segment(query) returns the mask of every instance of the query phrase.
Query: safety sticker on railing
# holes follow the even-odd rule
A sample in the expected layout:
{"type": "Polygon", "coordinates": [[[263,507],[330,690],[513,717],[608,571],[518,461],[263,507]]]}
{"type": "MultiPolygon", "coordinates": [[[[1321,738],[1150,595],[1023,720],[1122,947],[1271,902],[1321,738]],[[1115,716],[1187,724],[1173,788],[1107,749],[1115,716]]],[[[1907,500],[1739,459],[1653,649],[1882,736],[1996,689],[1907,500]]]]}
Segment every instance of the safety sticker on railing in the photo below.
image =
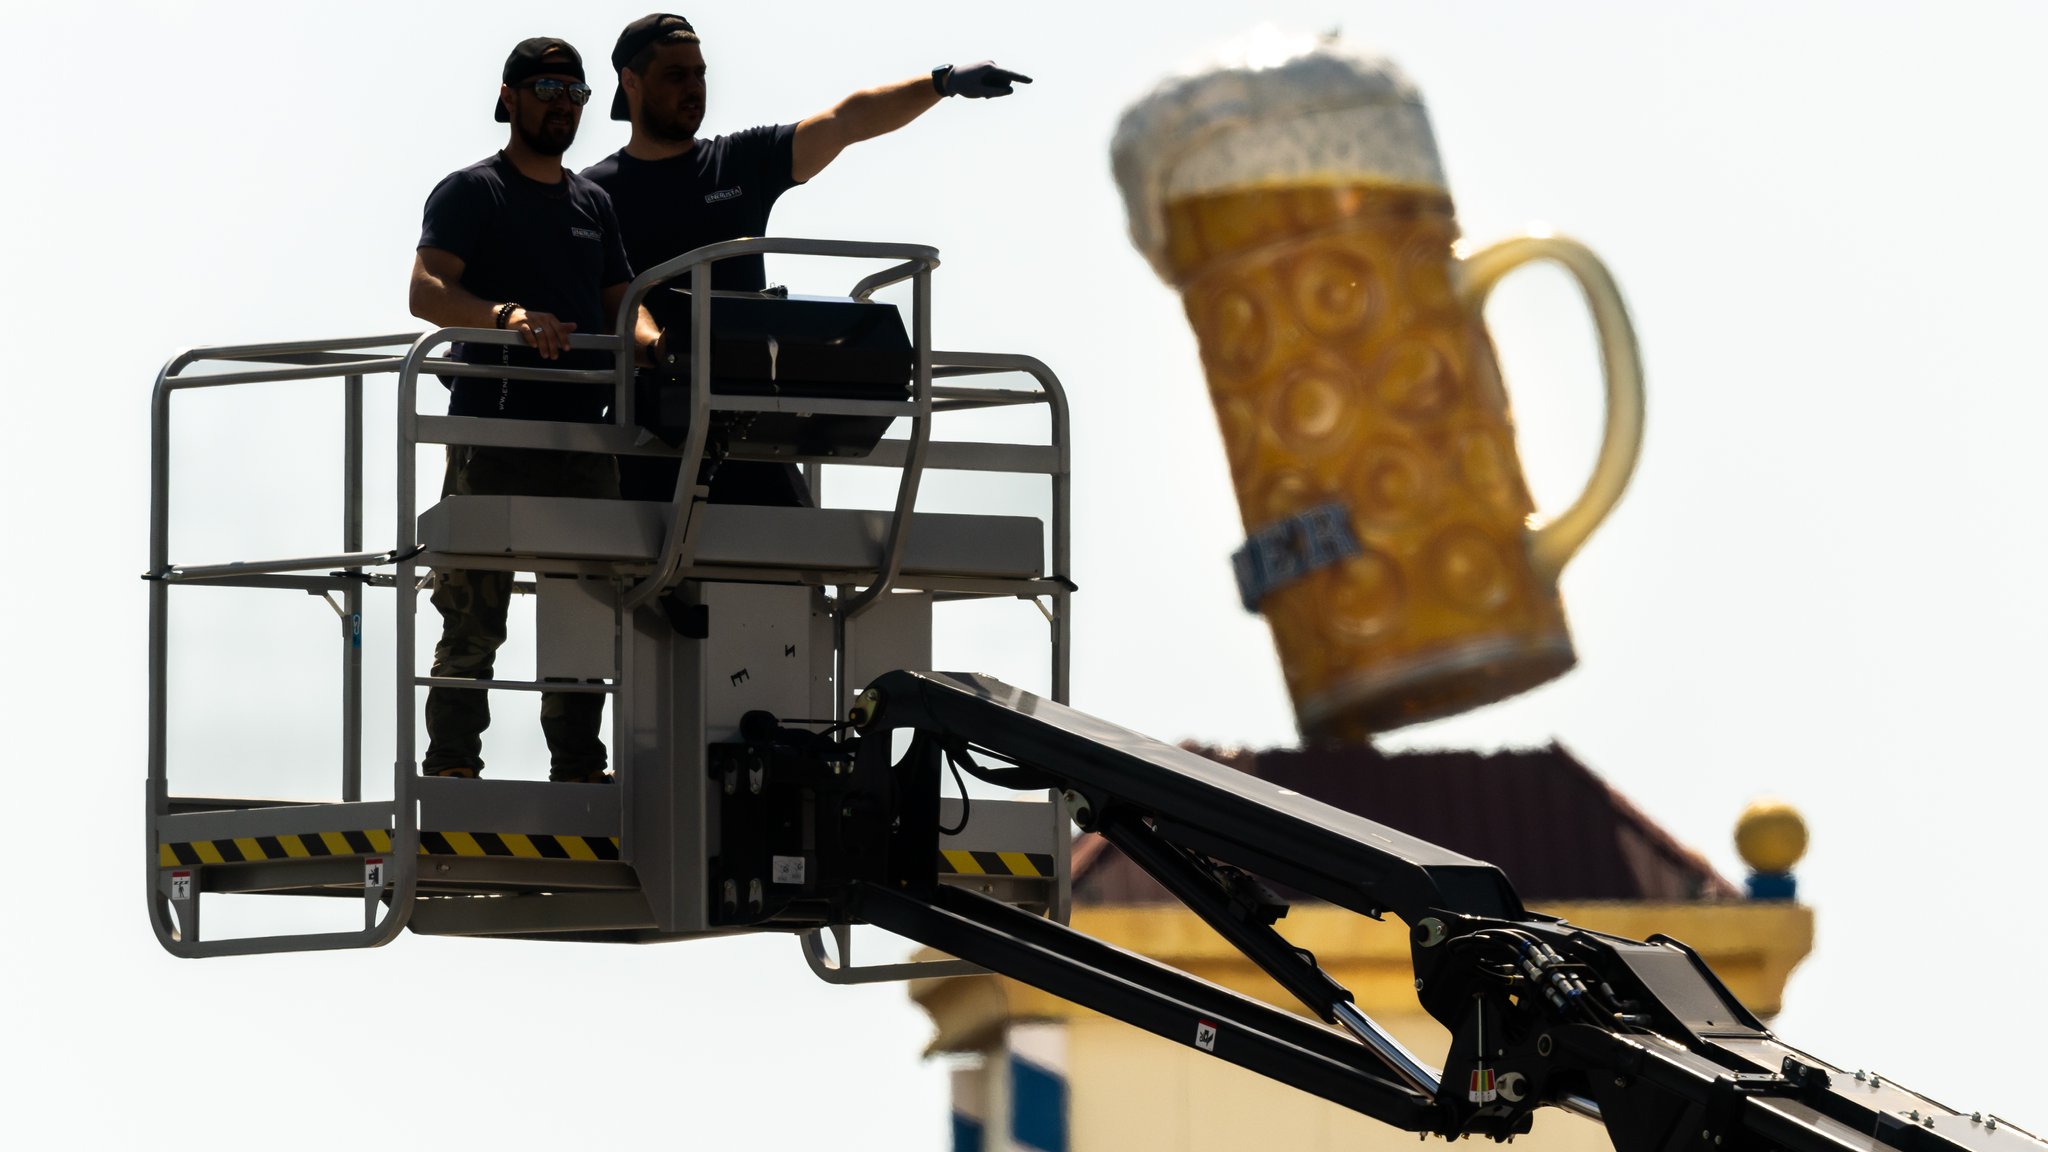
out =
{"type": "Polygon", "coordinates": [[[208,840],[159,844],[159,864],[164,867],[229,864],[258,861],[358,856],[389,852],[392,846],[390,832],[384,828],[208,840]]]}
{"type": "Polygon", "coordinates": [[[972,875],[1011,876],[1031,878],[1052,878],[1055,874],[1055,862],[1050,854],[956,850],[941,849],[938,872],[950,875],[972,875]]]}

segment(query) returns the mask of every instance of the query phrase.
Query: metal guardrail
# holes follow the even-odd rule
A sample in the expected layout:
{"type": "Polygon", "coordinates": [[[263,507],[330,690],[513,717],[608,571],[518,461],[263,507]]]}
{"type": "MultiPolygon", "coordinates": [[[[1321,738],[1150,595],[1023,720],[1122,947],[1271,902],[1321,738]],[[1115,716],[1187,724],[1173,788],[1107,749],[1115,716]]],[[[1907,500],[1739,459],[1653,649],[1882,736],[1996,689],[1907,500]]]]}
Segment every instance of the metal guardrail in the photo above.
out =
{"type": "MultiPolygon", "coordinates": [[[[416,446],[427,442],[677,456],[685,478],[698,475],[711,412],[775,404],[710,393],[710,356],[692,357],[690,433],[680,453],[646,441],[633,421],[633,355],[628,336],[572,335],[569,348],[612,352],[614,368],[595,370],[474,365],[431,354],[449,343],[514,344],[518,334],[485,329],[438,329],[430,332],[194,348],[174,355],[158,373],[152,393],[148,762],[149,904],[158,937],[175,954],[199,955],[372,946],[390,941],[405,927],[415,892],[419,830],[412,795],[417,678],[413,663],[418,573],[416,446]],[[157,884],[159,826],[177,804],[168,781],[168,596],[178,584],[340,593],[343,624],[341,805],[360,806],[362,790],[362,671],[359,632],[366,586],[393,586],[401,603],[394,615],[397,676],[391,859],[392,911],[379,921],[368,904],[362,931],[182,942],[157,884]],[[178,392],[270,382],[307,382],[340,378],[344,385],[342,551],[327,555],[183,565],[171,563],[171,400],[178,392]],[[613,387],[611,426],[423,416],[417,412],[418,376],[421,372],[613,387]],[[388,551],[365,551],[363,502],[364,378],[388,373],[397,376],[395,540],[388,551]]],[[[928,466],[1048,475],[1052,486],[1052,580],[1034,582],[1049,589],[1054,699],[1068,698],[1071,590],[1069,413],[1064,390],[1050,369],[1030,356],[932,352],[930,340],[930,274],[939,264],[936,250],[921,245],[759,238],[708,245],[644,272],[629,287],[615,332],[631,333],[630,319],[649,292],[669,281],[708,282],[711,265],[732,257],[769,253],[899,261],[855,283],[848,296],[865,301],[882,288],[911,279],[915,371],[911,401],[836,402],[869,414],[909,417],[909,437],[883,440],[868,458],[780,456],[800,463],[900,468],[903,474],[874,580],[842,597],[838,616],[856,615],[897,584],[922,473],[928,466]],[[931,423],[938,412],[1038,403],[1049,406],[1049,445],[932,442],[931,423]],[[999,373],[1027,373],[1039,390],[934,387],[933,381],[999,373]]],[[[703,490],[677,502],[660,560],[632,591],[633,603],[643,602],[684,578],[694,553],[690,513],[703,490]]],[[[694,292],[691,309],[692,347],[709,348],[710,293],[694,292]]],[[[293,805],[293,822],[304,823],[306,806],[293,805]]]]}
{"type": "MultiPolygon", "coordinates": [[[[849,294],[855,299],[868,300],[876,290],[907,278],[913,282],[911,339],[914,347],[912,432],[878,579],[840,608],[844,618],[856,617],[892,586],[900,572],[932,417],[930,306],[930,275],[939,265],[938,252],[929,246],[817,240],[789,241],[754,238],[706,245],[641,273],[629,287],[614,323],[616,331],[631,331],[630,322],[649,293],[668,281],[683,278],[693,288],[690,309],[691,347],[708,351],[712,293],[707,290],[712,266],[722,259],[766,253],[900,260],[898,265],[861,279],[849,294]]],[[[634,608],[673,586],[692,558],[696,541],[690,522],[691,501],[677,500],[673,519],[653,575],[628,592],[624,603],[634,608]]],[[[712,407],[709,354],[692,356],[690,372],[691,407],[680,476],[687,479],[699,475],[712,407]]],[[[619,380],[617,418],[621,424],[633,423],[630,364],[617,365],[619,380]]]]}

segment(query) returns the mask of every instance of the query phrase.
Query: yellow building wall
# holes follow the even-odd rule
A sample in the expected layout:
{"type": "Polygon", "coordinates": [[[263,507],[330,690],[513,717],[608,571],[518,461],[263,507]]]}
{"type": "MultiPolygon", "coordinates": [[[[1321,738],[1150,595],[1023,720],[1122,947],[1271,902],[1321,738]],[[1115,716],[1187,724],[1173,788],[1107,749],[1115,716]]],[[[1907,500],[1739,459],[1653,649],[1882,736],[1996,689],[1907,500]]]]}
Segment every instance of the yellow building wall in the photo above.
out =
{"type": "MultiPolygon", "coordinates": [[[[1195,1050],[1098,1016],[1068,1022],[1069,1134],[1072,1152],[1165,1149],[1193,1152],[1338,1152],[1344,1150],[1413,1148],[1417,1136],[1382,1125],[1358,1113],[1239,1068],[1195,1050]]],[[[1516,1143],[1539,1152],[1582,1152],[1609,1147],[1603,1130],[1587,1121],[1551,1110],[1539,1118],[1536,1130],[1516,1143]]],[[[1442,1048],[1433,1046],[1434,1021],[1422,1028],[1413,1017],[1398,1023],[1382,1020],[1402,1043],[1434,1063],[1442,1048]]]]}

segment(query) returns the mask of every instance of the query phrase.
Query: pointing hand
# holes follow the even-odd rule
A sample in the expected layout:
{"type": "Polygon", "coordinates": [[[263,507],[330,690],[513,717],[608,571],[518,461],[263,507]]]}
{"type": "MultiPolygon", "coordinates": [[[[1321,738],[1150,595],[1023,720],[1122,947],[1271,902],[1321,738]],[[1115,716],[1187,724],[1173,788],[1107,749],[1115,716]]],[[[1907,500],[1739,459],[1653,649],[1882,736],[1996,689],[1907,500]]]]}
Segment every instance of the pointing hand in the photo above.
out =
{"type": "Polygon", "coordinates": [[[961,96],[969,98],[992,98],[1012,94],[1012,82],[1027,84],[1033,82],[1030,77],[998,67],[990,60],[961,67],[947,66],[936,80],[942,96],[961,96]]]}

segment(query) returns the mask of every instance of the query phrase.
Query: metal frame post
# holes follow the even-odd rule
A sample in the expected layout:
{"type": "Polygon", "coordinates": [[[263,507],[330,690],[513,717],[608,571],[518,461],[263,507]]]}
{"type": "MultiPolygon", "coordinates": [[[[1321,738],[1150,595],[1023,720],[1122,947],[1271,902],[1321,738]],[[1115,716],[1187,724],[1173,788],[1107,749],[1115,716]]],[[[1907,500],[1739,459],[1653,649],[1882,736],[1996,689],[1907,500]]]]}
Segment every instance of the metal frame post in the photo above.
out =
{"type": "Polygon", "coordinates": [[[1070,671],[1072,627],[1071,610],[1072,573],[1071,538],[1071,454],[1069,434],[1070,413],[1063,388],[1049,368],[1033,359],[1029,370],[1046,391],[1050,413],[1050,436],[1057,454],[1056,469],[1052,475],[1053,555],[1052,574],[1064,584],[1054,595],[1054,619],[1052,623],[1052,698],[1061,705],[1070,703],[1070,671]]]}
{"type": "MultiPolygon", "coordinates": [[[[343,594],[342,801],[360,802],[362,786],[362,654],[363,568],[352,565],[345,570],[351,581],[343,594]]],[[[357,553],[363,549],[363,376],[354,373],[344,379],[344,499],[343,520],[344,552],[357,553]]]]}
{"type": "Polygon", "coordinates": [[[416,810],[411,802],[416,758],[415,740],[416,710],[414,651],[416,643],[417,567],[413,559],[416,548],[416,416],[418,367],[429,347],[439,342],[440,331],[422,335],[410,351],[399,374],[396,403],[396,472],[394,549],[397,559],[394,581],[394,792],[402,823],[416,824],[416,810]]]}
{"type": "Polygon", "coordinates": [[[900,574],[930,438],[933,413],[930,295],[931,266],[918,266],[913,278],[913,312],[912,333],[915,361],[913,384],[915,411],[893,518],[875,582],[841,605],[840,614],[849,619],[867,610],[879,597],[888,593],[900,574]]]}

